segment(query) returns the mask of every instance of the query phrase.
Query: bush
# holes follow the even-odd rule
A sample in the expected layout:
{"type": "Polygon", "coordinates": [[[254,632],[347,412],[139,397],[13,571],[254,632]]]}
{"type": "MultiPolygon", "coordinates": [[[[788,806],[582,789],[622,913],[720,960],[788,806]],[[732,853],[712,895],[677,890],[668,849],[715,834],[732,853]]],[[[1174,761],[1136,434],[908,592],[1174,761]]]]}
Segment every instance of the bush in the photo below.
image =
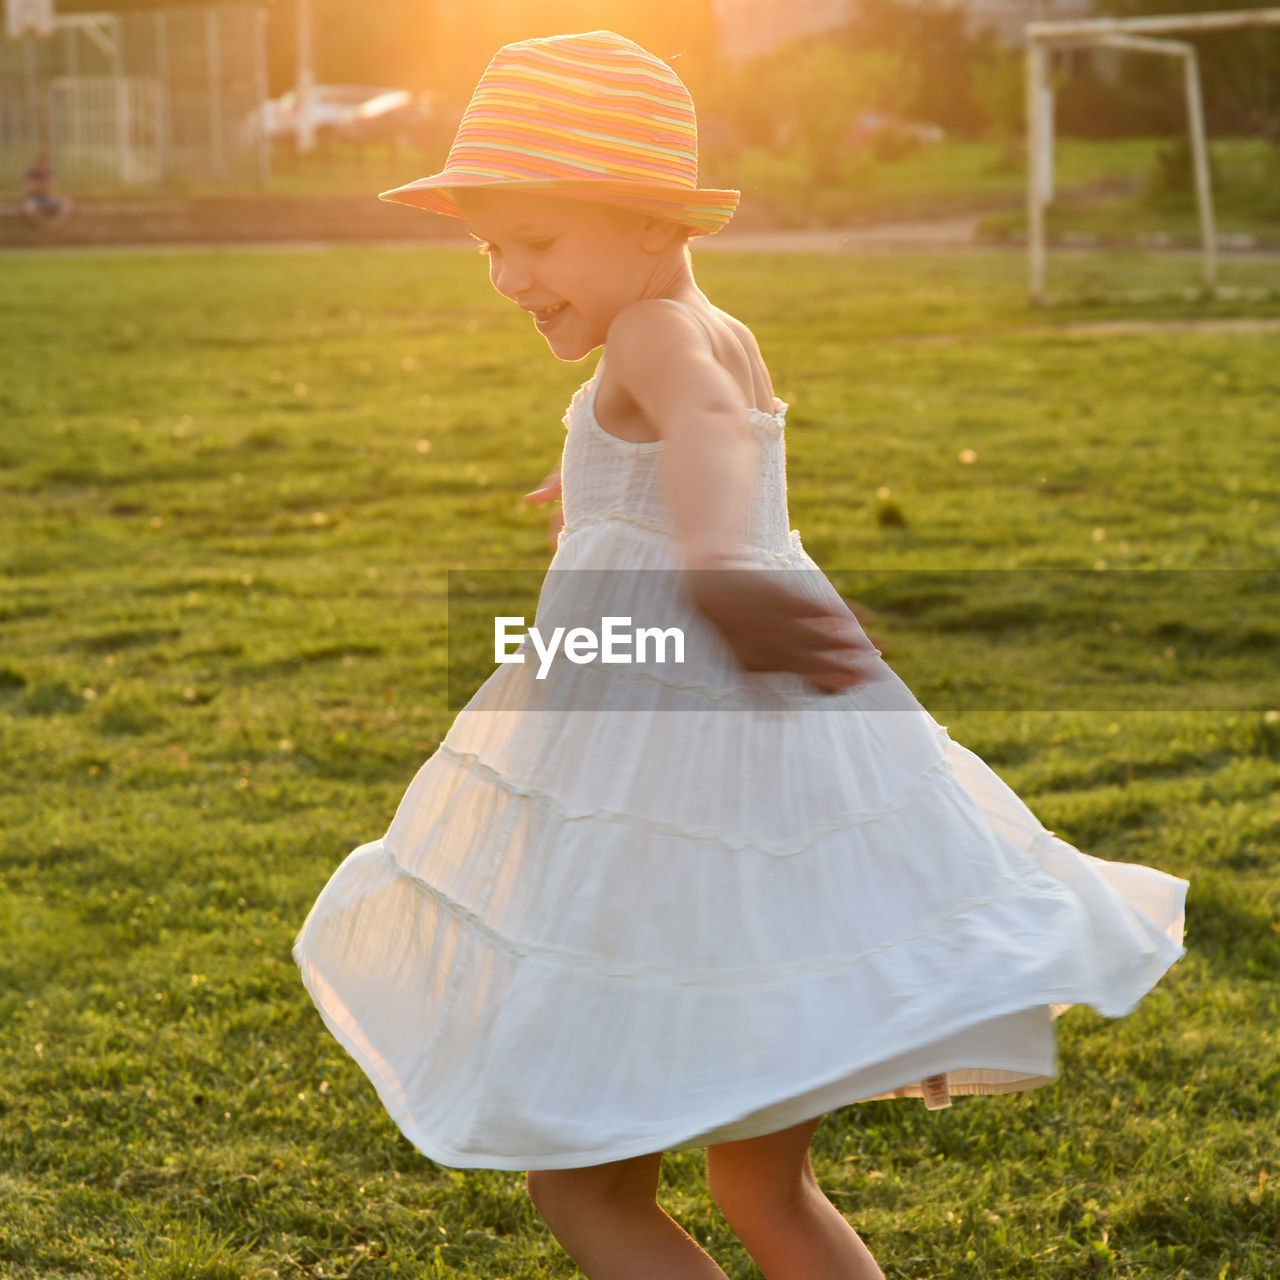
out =
{"type": "Polygon", "coordinates": [[[922,144],[918,136],[909,129],[899,124],[891,123],[875,132],[869,140],[869,149],[875,160],[884,163],[891,163],[904,157],[919,149],[922,144]]]}
{"type": "MultiPolygon", "coordinates": [[[[1179,137],[1162,146],[1156,151],[1154,162],[1146,183],[1145,194],[1152,202],[1161,203],[1173,200],[1180,202],[1194,194],[1193,157],[1188,137],[1179,137]]],[[[1211,154],[1210,161],[1211,179],[1216,186],[1219,175],[1211,154]]]]}

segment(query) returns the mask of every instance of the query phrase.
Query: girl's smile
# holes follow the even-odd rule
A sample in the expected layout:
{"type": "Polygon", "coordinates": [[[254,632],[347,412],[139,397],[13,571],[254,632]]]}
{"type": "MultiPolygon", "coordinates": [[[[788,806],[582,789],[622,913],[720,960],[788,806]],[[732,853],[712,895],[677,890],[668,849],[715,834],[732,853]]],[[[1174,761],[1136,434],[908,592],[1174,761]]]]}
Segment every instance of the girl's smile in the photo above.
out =
{"type": "Polygon", "coordinates": [[[547,308],[528,308],[533,315],[539,333],[546,334],[554,327],[557,320],[568,306],[568,302],[563,302],[547,308]]]}
{"type": "Polygon", "coordinates": [[[457,188],[453,196],[483,254],[489,258],[490,280],[497,291],[527,311],[559,360],[578,361],[603,344],[614,317],[629,304],[642,298],[663,296],[679,286],[689,268],[683,239],[674,224],[591,202],[535,193],[457,188]]]}

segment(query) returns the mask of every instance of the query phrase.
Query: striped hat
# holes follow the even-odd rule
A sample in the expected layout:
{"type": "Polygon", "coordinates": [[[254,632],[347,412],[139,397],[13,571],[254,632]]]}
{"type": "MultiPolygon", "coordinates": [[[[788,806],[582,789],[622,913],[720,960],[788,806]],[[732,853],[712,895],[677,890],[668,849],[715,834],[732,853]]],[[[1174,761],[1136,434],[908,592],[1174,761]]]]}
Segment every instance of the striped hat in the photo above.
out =
{"type": "Polygon", "coordinates": [[[697,127],[693,103],[687,88],[667,64],[632,41],[607,30],[587,33],[532,39],[504,45],[493,57],[465,109],[443,171],[379,194],[381,198],[460,218],[449,188],[478,187],[540,191],[627,208],[680,223],[696,236],[717,231],[731,219],[741,192],[697,188],[697,127]]]}

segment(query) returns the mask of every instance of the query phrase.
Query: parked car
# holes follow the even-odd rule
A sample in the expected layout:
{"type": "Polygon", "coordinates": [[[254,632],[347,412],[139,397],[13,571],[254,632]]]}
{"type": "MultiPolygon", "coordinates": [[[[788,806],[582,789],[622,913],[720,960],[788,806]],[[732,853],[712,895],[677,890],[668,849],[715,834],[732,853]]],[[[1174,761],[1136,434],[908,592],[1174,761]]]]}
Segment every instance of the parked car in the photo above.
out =
{"type": "Polygon", "coordinates": [[[398,148],[424,144],[434,123],[435,115],[433,96],[428,92],[416,94],[404,89],[390,89],[359,104],[341,128],[340,136],[357,144],[374,143],[389,143],[398,148]]]}
{"type": "MultiPolygon", "coordinates": [[[[390,93],[403,92],[387,86],[340,84],[316,84],[312,92],[312,115],[318,141],[322,142],[342,136],[361,105],[390,93]]],[[[293,140],[299,124],[300,107],[297,89],[290,89],[279,97],[264,102],[260,116],[251,117],[265,132],[270,142],[284,142],[293,140]]]]}
{"type": "Polygon", "coordinates": [[[929,122],[908,120],[889,113],[877,111],[867,111],[857,118],[849,133],[849,141],[855,145],[865,145],[879,138],[890,136],[900,137],[915,145],[932,145],[945,141],[946,131],[940,126],[929,122]]]}

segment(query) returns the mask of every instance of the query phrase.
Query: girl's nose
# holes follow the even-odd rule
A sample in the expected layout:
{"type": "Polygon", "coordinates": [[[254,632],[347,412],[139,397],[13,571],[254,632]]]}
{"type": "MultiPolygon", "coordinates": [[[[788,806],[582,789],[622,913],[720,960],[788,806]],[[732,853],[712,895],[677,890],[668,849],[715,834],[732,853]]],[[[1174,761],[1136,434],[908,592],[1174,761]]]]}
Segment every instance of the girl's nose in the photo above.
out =
{"type": "Polygon", "coordinates": [[[495,270],[493,283],[498,292],[509,299],[518,302],[520,297],[530,291],[532,283],[528,269],[517,263],[505,260],[495,270]]]}

